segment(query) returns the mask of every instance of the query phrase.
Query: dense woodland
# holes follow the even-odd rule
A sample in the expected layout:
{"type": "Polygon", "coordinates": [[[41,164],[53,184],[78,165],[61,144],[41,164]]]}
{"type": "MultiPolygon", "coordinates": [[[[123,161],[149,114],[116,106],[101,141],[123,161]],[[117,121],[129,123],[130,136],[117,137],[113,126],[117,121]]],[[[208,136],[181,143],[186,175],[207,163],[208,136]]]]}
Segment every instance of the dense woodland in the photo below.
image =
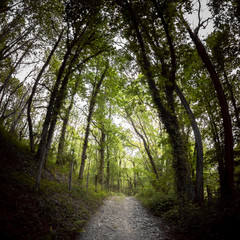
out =
{"type": "Polygon", "coordinates": [[[158,206],[160,211],[162,198],[169,205],[173,202],[181,206],[192,204],[200,209],[212,201],[225,201],[237,199],[239,194],[240,172],[240,46],[240,2],[236,0],[118,0],[114,1],[96,0],[44,0],[40,1],[24,0],[5,0],[0,3],[0,118],[1,128],[14,135],[27,146],[33,156],[32,161],[38,165],[35,177],[35,189],[41,189],[42,171],[50,164],[66,170],[69,175],[69,190],[75,184],[87,190],[92,187],[97,191],[120,192],[129,195],[137,194],[146,202],[152,201],[152,208],[158,206]]]}

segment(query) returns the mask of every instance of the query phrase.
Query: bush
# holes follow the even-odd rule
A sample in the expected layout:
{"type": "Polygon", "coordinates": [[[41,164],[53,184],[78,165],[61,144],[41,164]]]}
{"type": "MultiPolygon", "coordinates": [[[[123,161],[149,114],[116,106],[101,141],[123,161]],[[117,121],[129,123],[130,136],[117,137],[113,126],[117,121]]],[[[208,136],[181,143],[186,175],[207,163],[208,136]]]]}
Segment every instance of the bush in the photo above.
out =
{"type": "Polygon", "coordinates": [[[177,203],[177,197],[173,194],[168,194],[168,195],[161,192],[155,192],[155,190],[149,190],[144,194],[142,194],[137,196],[140,201],[152,212],[156,215],[158,216],[162,216],[164,212],[165,213],[172,209],[177,203]]]}
{"type": "Polygon", "coordinates": [[[215,200],[200,207],[200,206],[190,202],[184,204],[173,194],[166,195],[161,192],[155,192],[151,189],[137,196],[140,201],[154,214],[163,218],[172,228],[175,232],[176,239],[200,240],[217,239],[215,240],[230,239],[240,239],[240,234],[238,230],[240,221],[240,199],[235,198],[235,200],[222,201],[216,198],[215,200]]]}

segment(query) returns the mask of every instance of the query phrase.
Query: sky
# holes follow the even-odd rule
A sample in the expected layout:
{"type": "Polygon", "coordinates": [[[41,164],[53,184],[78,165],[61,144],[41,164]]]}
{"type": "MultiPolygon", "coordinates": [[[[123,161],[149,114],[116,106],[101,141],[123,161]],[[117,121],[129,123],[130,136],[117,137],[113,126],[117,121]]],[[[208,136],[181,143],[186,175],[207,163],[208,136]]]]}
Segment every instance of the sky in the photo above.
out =
{"type": "MultiPolygon", "coordinates": [[[[193,29],[194,29],[198,26],[199,22],[198,13],[199,5],[198,0],[194,0],[196,1],[193,1],[194,5],[194,10],[193,14],[189,14],[185,16],[189,23],[192,28],[193,29]]],[[[201,9],[200,14],[201,21],[204,21],[208,19],[211,15],[210,11],[208,10],[207,3],[210,1],[208,0],[200,0],[201,5],[201,9]]],[[[207,34],[208,35],[214,30],[213,25],[213,21],[210,20],[204,29],[202,26],[199,31],[199,35],[202,40],[206,38],[207,34]]]]}

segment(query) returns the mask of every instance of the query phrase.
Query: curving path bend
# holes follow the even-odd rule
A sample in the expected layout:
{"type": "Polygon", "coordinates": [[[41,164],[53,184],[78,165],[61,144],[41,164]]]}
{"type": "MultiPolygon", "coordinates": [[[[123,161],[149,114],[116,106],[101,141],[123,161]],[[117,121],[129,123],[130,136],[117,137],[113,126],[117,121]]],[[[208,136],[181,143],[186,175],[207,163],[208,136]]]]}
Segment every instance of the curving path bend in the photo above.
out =
{"type": "Polygon", "coordinates": [[[98,211],[92,218],[87,225],[84,233],[81,234],[77,240],[172,240],[175,239],[171,236],[169,227],[163,223],[161,219],[156,217],[152,215],[133,197],[111,197],[105,201],[98,211]]]}

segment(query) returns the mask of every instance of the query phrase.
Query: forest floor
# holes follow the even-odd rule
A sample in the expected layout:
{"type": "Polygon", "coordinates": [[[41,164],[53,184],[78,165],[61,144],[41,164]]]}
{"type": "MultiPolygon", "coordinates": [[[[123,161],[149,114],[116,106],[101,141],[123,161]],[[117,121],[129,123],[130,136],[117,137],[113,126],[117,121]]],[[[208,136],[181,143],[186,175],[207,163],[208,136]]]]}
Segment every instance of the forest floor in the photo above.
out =
{"type": "Polygon", "coordinates": [[[38,191],[35,188],[35,182],[38,166],[34,157],[25,146],[19,144],[14,137],[10,137],[0,130],[0,233],[1,239],[8,240],[75,240],[92,214],[98,209],[102,202],[106,197],[106,193],[100,192],[96,193],[92,190],[87,193],[85,188],[81,188],[76,180],[71,191],[68,190],[68,171],[66,175],[54,165],[49,165],[43,169],[41,185],[38,191]]]}
{"type": "Polygon", "coordinates": [[[43,171],[40,189],[36,191],[35,182],[38,165],[35,160],[33,155],[29,153],[28,147],[20,144],[16,139],[3,132],[0,127],[0,235],[2,239],[7,240],[104,240],[112,239],[117,240],[149,240],[153,239],[206,240],[217,240],[240,239],[240,196],[236,195],[235,199],[226,201],[213,200],[201,207],[191,204],[182,209],[167,197],[164,201],[163,195],[158,199],[155,192],[153,199],[146,197],[148,204],[138,197],[149,210],[146,210],[140,202],[132,197],[109,197],[110,193],[100,191],[96,192],[94,187],[87,192],[85,187],[81,187],[75,178],[72,190],[68,191],[68,180],[69,168],[64,172],[54,164],[47,164],[43,171]],[[155,216],[150,214],[149,209],[155,216]],[[163,216],[168,225],[163,220],[163,216]]]}
{"type": "Polygon", "coordinates": [[[161,218],[154,216],[148,212],[136,198],[132,197],[127,197],[116,196],[108,198],[104,202],[104,203],[88,223],[86,227],[85,233],[83,233],[79,236],[78,240],[147,240],[157,240],[155,239],[163,240],[167,240],[174,239],[170,232],[170,228],[163,222],[161,218]]]}

